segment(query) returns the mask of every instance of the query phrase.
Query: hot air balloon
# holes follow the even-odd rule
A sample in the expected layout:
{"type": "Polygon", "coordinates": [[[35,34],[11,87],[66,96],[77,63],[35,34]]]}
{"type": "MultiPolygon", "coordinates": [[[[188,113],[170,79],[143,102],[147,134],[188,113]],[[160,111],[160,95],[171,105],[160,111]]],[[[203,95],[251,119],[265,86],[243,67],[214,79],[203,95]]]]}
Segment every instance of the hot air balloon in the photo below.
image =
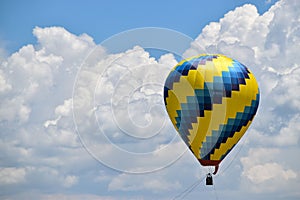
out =
{"type": "Polygon", "coordinates": [[[217,173],[219,165],[226,156],[230,152],[245,133],[252,121],[258,108],[260,95],[258,84],[254,76],[247,67],[235,60],[219,54],[203,54],[180,61],[170,72],[165,82],[164,89],[164,101],[169,117],[175,128],[185,143],[193,154],[203,166],[214,166],[215,170],[213,174],[217,173]]]}

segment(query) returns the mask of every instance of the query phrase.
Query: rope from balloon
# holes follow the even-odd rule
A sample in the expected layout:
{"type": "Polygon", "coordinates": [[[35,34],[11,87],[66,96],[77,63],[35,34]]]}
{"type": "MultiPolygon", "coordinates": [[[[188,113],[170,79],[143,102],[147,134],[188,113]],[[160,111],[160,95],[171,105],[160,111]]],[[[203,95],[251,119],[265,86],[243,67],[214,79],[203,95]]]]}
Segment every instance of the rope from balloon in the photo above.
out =
{"type": "Polygon", "coordinates": [[[218,171],[220,162],[222,161],[218,160],[208,160],[198,159],[198,161],[199,161],[201,165],[206,166],[214,166],[215,168],[214,173],[213,171],[213,175],[216,175],[218,171]]]}
{"type": "Polygon", "coordinates": [[[205,177],[205,175],[203,178],[196,180],[193,184],[188,187],[183,191],[179,194],[175,196],[172,200],[180,199],[184,199],[184,197],[185,197],[190,193],[203,181],[204,181],[205,177]]]}

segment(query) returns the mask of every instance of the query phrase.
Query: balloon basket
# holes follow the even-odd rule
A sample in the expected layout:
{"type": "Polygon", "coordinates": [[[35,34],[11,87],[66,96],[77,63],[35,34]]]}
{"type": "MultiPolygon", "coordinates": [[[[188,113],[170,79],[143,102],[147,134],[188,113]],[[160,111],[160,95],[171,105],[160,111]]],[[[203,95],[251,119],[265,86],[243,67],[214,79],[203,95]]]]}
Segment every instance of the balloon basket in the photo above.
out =
{"type": "Polygon", "coordinates": [[[213,178],[211,174],[209,172],[206,177],[206,185],[213,185],[213,178]]]}

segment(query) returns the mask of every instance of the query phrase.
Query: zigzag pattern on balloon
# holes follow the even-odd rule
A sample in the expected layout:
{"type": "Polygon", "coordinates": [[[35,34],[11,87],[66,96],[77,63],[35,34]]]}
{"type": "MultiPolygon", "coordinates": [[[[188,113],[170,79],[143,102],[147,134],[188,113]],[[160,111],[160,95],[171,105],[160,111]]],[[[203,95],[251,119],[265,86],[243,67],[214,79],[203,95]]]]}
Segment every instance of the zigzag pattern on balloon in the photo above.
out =
{"type": "MultiPolygon", "coordinates": [[[[259,93],[258,93],[255,100],[252,100],[252,102],[250,106],[245,106],[245,108],[243,112],[237,112],[236,117],[234,118],[229,118],[227,122],[227,124],[221,124],[219,130],[213,130],[212,132],[212,136],[207,136],[206,138],[206,142],[202,145],[200,157],[205,160],[209,160],[210,159],[210,155],[214,154],[215,150],[215,149],[219,149],[222,143],[226,143],[226,142],[228,138],[232,138],[235,132],[240,132],[240,131],[242,127],[247,125],[253,118],[257,110],[259,101],[259,93]],[[215,143],[213,146],[211,144],[215,143]]],[[[221,160],[229,153],[234,146],[233,147],[229,149],[226,153],[222,155],[221,160]]]]}
{"type": "Polygon", "coordinates": [[[257,110],[259,99],[259,91],[257,83],[252,73],[243,65],[237,61],[231,59],[221,55],[201,55],[181,61],[172,71],[171,71],[165,83],[164,92],[164,99],[167,110],[171,120],[177,130],[184,141],[190,148],[196,157],[203,160],[221,160],[227,155],[249,126],[257,110]]]}

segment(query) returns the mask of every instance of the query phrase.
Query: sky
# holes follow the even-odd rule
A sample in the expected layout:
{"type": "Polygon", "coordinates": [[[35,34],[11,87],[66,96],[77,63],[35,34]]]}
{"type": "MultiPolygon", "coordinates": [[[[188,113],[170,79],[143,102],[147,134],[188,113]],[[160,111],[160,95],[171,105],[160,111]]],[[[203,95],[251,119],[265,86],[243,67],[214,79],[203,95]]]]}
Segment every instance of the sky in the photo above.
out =
{"type": "Polygon", "coordinates": [[[300,173],[299,155],[300,151],[300,94],[300,58],[297,53],[300,48],[300,4],[298,0],[283,0],[227,1],[215,0],[202,2],[196,1],[153,1],[149,2],[135,1],[76,1],[13,1],[0,2],[0,158],[0,199],[168,199],[299,199],[300,173]],[[233,150],[222,162],[218,173],[214,178],[214,187],[204,186],[205,175],[213,169],[201,166],[188,150],[174,129],[164,109],[162,89],[166,77],[179,58],[189,57],[200,53],[219,53],[235,59],[249,67],[256,77],[260,87],[261,99],[257,114],[247,133],[233,150]]]}
{"type": "Polygon", "coordinates": [[[78,35],[84,33],[86,33],[92,37],[97,44],[111,36],[120,32],[135,28],[144,27],[161,27],[173,29],[188,35],[194,38],[201,32],[202,28],[210,22],[219,20],[224,14],[233,9],[246,3],[250,3],[257,6],[259,13],[265,12],[276,1],[252,0],[230,0],[225,3],[221,0],[206,1],[201,2],[190,0],[184,2],[176,0],[174,1],[143,1],[133,0],[129,3],[125,1],[119,1],[115,0],[109,1],[97,1],[93,0],[83,1],[76,1],[66,0],[62,2],[58,0],[49,1],[39,0],[20,1],[16,0],[9,1],[5,0],[1,1],[0,14],[0,37],[2,44],[9,53],[16,51],[21,47],[29,43],[36,43],[36,39],[32,34],[32,30],[37,26],[41,27],[60,26],[74,34],[78,35]]]}

